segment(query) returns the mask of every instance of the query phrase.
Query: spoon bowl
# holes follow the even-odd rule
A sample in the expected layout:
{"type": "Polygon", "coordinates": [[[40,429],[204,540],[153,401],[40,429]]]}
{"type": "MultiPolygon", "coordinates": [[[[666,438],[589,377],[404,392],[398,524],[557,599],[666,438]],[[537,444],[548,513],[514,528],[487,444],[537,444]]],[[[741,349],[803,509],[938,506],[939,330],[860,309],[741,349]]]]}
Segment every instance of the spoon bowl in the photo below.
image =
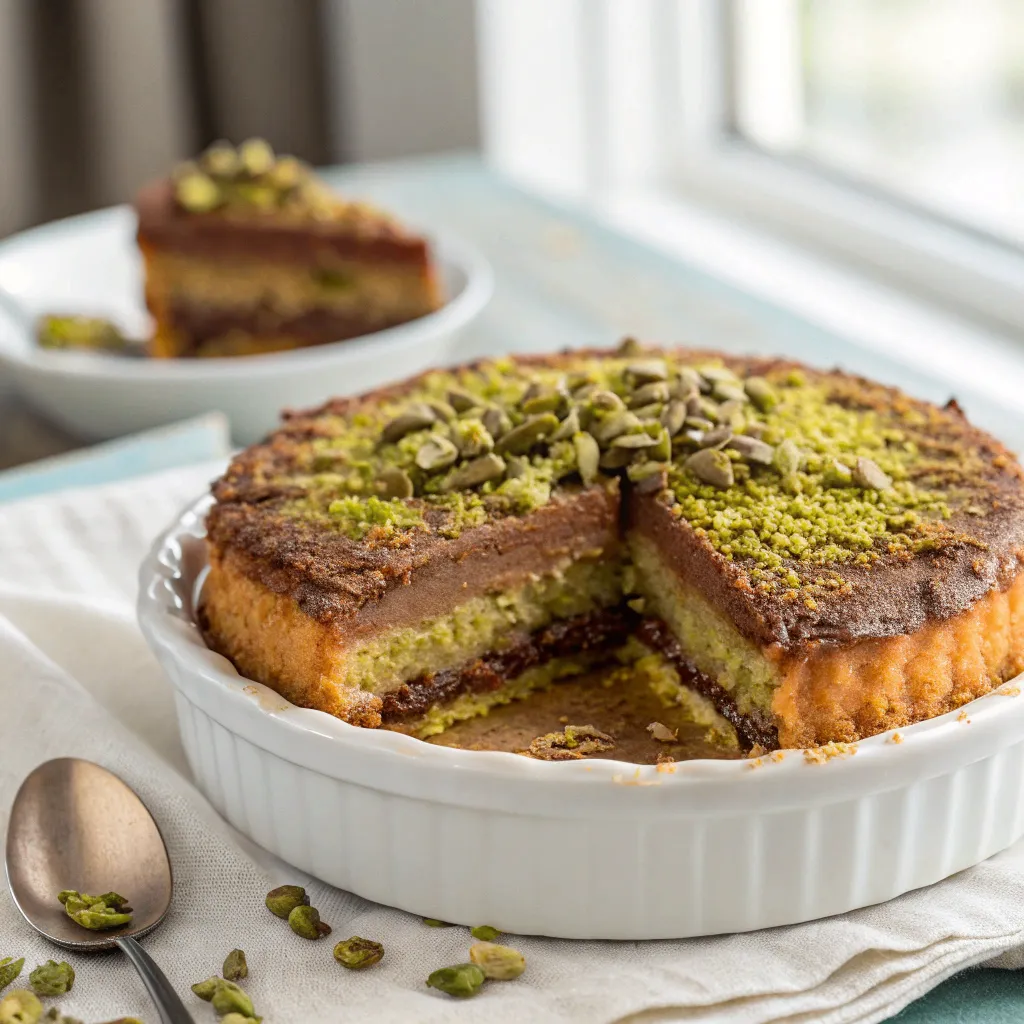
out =
{"type": "Polygon", "coordinates": [[[163,839],[152,816],[134,792],[116,776],[94,763],[68,757],[43,763],[26,778],[17,795],[11,812],[6,851],[8,879],[15,903],[36,930],[58,945],[83,951],[113,948],[121,937],[145,935],[160,923],[169,907],[172,891],[172,874],[163,839]],[[63,888],[94,894],[115,891],[125,895],[133,909],[132,923],[115,930],[90,932],[70,919],[56,897],[63,888]]]}
{"type": "Polygon", "coordinates": [[[132,960],[154,1001],[164,1024],[191,1024],[192,1019],[162,972],[136,940],[160,924],[169,907],[173,888],[171,866],[160,830],[144,804],[128,785],[98,764],[74,758],[61,758],[39,765],[22,783],[11,810],[6,846],[6,870],[14,903],[31,926],[56,945],[82,952],[119,948],[132,960]],[[131,923],[108,931],[88,931],[69,918],[56,896],[64,888],[97,895],[114,890],[124,896],[133,909],[131,923]]]}

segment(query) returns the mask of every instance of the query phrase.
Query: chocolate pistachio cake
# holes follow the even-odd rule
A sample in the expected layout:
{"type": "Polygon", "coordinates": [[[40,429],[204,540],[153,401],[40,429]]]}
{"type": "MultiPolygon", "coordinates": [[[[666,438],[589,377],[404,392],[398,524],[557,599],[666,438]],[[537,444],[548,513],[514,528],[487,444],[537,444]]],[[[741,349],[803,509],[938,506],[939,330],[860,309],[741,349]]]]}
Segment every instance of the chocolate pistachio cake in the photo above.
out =
{"type": "Polygon", "coordinates": [[[424,737],[614,658],[642,660],[664,706],[687,704],[732,724],[742,747],[776,748],[852,740],[954,709],[1024,669],[1024,496],[1021,467],[999,442],[971,426],[953,401],[942,409],[864,379],[775,360],[728,357],[706,351],[644,349],[630,341],[617,350],[489,361],[424,375],[405,384],[287,416],[278,432],[238,456],[215,488],[208,524],[210,571],[203,593],[202,620],[209,642],[243,672],[293,701],[368,727],[388,727],[424,737]]]}
{"type": "Polygon", "coordinates": [[[266,142],[253,138],[236,149],[225,143],[214,144],[195,161],[180,165],[169,178],[144,187],[137,197],[138,241],[145,262],[145,299],[156,325],[150,353],[158,357],[238,355],[290,349],[355,337],[414,319],[437,308],[441,300],[427,240],[402,228],[382,211],[337,196],[301,162],[292,157],[277,157],[266,142]]]}

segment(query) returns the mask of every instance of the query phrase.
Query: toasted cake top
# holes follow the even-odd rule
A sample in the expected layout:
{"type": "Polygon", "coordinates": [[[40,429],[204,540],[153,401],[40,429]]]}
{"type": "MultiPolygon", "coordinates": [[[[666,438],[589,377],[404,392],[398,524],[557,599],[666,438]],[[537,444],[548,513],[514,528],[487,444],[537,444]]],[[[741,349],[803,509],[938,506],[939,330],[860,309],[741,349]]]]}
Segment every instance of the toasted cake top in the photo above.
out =
{"type": "MultiPolygon", "coordinates": [[[[333,548],[398,565],[426,543],[451,541],[484,524],[510,520],[509,526],[579,488],[614,480],[660,506],[707,551],[742,599],[755,609],[744,631],[781,643],[834,634],[839,608],[854,610],[867,578],[896,585],[908,565],[918,566],[903,579],[920,590],[955,568],[954,600],[929,603],[923,589],[915,607],[949,615],[1014,572],[1024,519],[1024,492],[1019,464],[1000,443],[969,425],[954,402],[941,409],[863,379],[777,360],[739,359],[696,350],[652,350],[629,343],[619,350],[497,360],[426,374],[406,384],[289,416],[280,431],[240,456],[214,490],[221,506],[235,511],[211,514],[214,543],[238,543],[242,522],[288,533],[291,566],[312,556],[317,536],[331,535],[333,548]],[[815,633],[817,618],[831,622],[826,634],[815,633]]],[[[899,633],[899,615],[884,629],[899,633]]],[[[921,617],[904,608],[907,623],[921,617]]]]}

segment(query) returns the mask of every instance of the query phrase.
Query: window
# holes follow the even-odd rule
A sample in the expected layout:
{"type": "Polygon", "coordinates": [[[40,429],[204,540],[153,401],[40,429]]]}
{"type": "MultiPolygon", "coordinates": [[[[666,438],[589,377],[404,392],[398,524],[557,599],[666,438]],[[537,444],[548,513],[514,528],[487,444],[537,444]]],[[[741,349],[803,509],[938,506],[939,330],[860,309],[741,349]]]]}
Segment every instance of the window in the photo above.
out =
{"type": "Polygon", "coordinates": [[[734,0],[731,30],[735,95],[732,127],[737,136],[768,154],[816,168],[856,186],[871,189],[961,226],[1024,249],[1024,0],[734,0]]]}
{"type": "Polygon", "coordinates": [[[478,0],[484,150],[499,169],[533,187],[617,213],[645,209],[648,220],[686,205],[720,215],[731,228],[749,228],[796,246],[834,266],[1018,340],[1024,337],[1024,0],[515,0],[478,0]]]}

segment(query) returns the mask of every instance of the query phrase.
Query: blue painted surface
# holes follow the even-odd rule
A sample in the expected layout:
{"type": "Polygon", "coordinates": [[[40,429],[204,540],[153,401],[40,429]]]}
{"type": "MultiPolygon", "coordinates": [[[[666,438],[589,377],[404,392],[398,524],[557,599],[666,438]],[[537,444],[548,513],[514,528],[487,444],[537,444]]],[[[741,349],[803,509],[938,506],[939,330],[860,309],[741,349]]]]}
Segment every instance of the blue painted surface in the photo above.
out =
{"type": "MultiPolygon", "coordinates": [[[[943,403],[954,392],[971,417],[1019,451],[1024,449],[1024,421],[1016,411],[958,387],[956,383],[859,347],[854,339],[837,337],[692,268],[599,226],[580,214],[527,196],[486,172],[472,159],[442,159],[331,171],[329,175],[345,193],[370,198],[421,225],[457,232],[476,244],[493,263],[498,283],[494,301],[452,356],[453,361],[484,354],[611,344],[626,333],[667,342],[683,342],[737,352],[789,355],[816,365],[836,365],[898,386],[919,396],[943,403]]],[[[147,436],[92,449],[61,462],[0,474],[0,499],[58,487],[111,480],[221,454],[213,434],[184,432],[165,437],[147,436]]],[[[1024,973],[977,969],[948,980],[893,1018],[901,1024],[1020,1024],[1024,1019],[1024,973]]]]}
{"type": "Polygon", "coordinates": [[[102,484],[227,456],[230,450],[227,420],[222,414],[213,413],[170,426],[105,443],[68,454],[42,460],[0,474],[0,502],[19,500],[68,488],[102,484]]]}

